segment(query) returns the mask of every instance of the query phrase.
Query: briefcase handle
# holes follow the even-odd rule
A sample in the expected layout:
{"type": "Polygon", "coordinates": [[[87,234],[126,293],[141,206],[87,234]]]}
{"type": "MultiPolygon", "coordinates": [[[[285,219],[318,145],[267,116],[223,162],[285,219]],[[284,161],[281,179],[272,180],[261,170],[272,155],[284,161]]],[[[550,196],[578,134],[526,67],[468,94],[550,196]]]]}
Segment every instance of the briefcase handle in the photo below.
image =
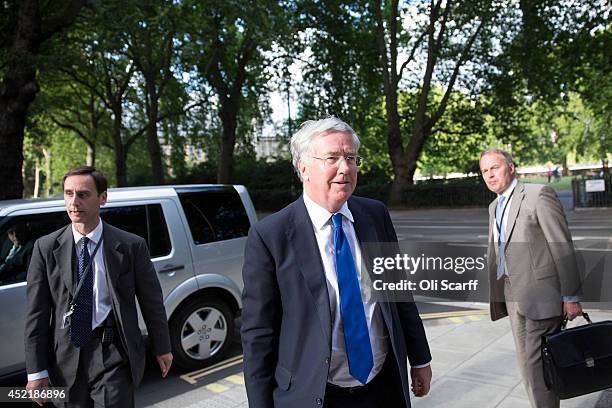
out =
{"type": "MultiPolygon", "coordinates": [[[[588,323],[588,324],[592,324],[592,322],[588,314],[589,313],[584,312],[583,311],[582,316],[588,323]]],[[[565,330],[568,322],[568,318],[564,318],[561,326],[561,330],[565,330]]]]}

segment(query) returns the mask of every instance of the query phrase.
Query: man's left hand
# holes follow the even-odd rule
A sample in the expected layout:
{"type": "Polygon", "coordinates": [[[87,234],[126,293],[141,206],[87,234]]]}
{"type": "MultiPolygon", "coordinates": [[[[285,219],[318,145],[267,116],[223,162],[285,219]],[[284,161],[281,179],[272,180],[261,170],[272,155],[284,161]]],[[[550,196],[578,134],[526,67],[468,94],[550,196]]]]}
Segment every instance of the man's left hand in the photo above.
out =
{"type": "Polygon", "coordinates": [[[571,321],[572,320],[583,313],[581,304],[578,302],[563,302],[563,314],[564,318],[566,318],[571,321]]]}
{"type": "Polygon", "coordinates": [[[411,368],[410,373],[412,381],[411,387],[413,392],[416,397],[422,397],[428,394],[430,387],[432,376],[432,372],[431,365],[420,368],[411,368]]]}
{"type": "Polygon", "coordinates": [[[172,353],[167,353],[167,354],[155,356],[160,367],[161,373],[163,378],[165,378],[170,369],[172,363],[173,357],[172,353]]]}

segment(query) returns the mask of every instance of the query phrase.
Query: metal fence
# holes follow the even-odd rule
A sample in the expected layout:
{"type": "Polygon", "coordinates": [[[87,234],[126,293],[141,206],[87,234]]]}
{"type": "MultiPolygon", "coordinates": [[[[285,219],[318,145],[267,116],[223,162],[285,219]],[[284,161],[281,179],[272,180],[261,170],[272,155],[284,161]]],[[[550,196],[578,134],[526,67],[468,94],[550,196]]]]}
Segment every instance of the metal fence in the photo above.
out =
{"type": "Polygon", "coordinates": [[[573,200],[574,208],[599,207],[612,207],[612,175],[608,174],[601,177],[585,177],[572,180],[573,200]]]}

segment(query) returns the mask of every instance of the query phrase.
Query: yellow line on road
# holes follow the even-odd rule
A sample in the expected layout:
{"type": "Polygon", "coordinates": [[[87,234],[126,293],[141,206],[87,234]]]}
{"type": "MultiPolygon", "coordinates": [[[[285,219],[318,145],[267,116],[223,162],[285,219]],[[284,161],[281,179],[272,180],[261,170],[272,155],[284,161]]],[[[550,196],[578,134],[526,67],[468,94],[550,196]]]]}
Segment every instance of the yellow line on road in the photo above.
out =
{"type": "Polygon", "coordinates": [[[221,393],[226,391],[230,388],[229,387],[218,383],[212,383],[207,385],[206,384],[205,388],[215,393],[221,393]]]}
{"type": "Polygon", "coordinates": [[[434,319],[438,319],[454,317],[458,317],[476,315],[485,315],[489,314],[489,310],[476,309],[474,310],[464,310],[443,312],[433,313],[426,313],[420,315],[423,320],[434,319]]]}
{"type": "Polygon", "coordinates": [[[205,376],[236,365],[242,364],[243,360],[243,354],[235,357],[228,359],[214,365],[182,375],[180,378],[185,381],[191,384],[196,384],[197,380],[205,376]]]}
{"type": "Polygon", "coordinates": [[[449,320],[454,323],[462,323],[464,322],[462,318],[458,317],[448,317],[448,321],[449,320]]]}
{"type": "Polygon", "coordinates": [[[244,379],[244,377],[239,375],[230,375],[230,376],[223,378],[226,380],[234,384],[239,385],[243,385],[245,384],[244,379]]]}

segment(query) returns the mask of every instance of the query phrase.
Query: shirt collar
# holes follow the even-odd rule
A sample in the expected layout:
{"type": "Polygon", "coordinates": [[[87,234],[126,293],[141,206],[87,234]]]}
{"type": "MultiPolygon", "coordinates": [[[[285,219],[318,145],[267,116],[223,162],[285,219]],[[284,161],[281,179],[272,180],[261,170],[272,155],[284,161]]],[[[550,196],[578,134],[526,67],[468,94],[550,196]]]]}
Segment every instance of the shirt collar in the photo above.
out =
{"type": "Polygon", "coordinates": [[[504,196],[506,200],[507,200],[516,186],[518,182],[516,178],[510,183],[510,184],[507,188],[500,196],[504,196]]]}
{"type": "MultiPolygon", "coordinates": [[[[89,233],[85,236],[93,242],[91,243],[97,244],[101,238],[103,230],[103,224],[101,220],[100,220],[96,227],[89,233]]],[[[73,239],[74,237],[75,244],[79,244],[78,243],[83,236],[83,235],[75,229],[74,225],[72,225],[73,239]]]]}
{"type": "MultiPolygon", "coordinates": [[[[305,205],[309,216],[316,230],[320,230],[328,223],[330,219],[333,214],[315,202],[309,197],[304,190],[303,196],[305,205]]],[[[348,207],[347,203],[345,202],[337,213],[341,214],[349,220],[349,221],[354,222],[352,214],[348,207]]]]}

